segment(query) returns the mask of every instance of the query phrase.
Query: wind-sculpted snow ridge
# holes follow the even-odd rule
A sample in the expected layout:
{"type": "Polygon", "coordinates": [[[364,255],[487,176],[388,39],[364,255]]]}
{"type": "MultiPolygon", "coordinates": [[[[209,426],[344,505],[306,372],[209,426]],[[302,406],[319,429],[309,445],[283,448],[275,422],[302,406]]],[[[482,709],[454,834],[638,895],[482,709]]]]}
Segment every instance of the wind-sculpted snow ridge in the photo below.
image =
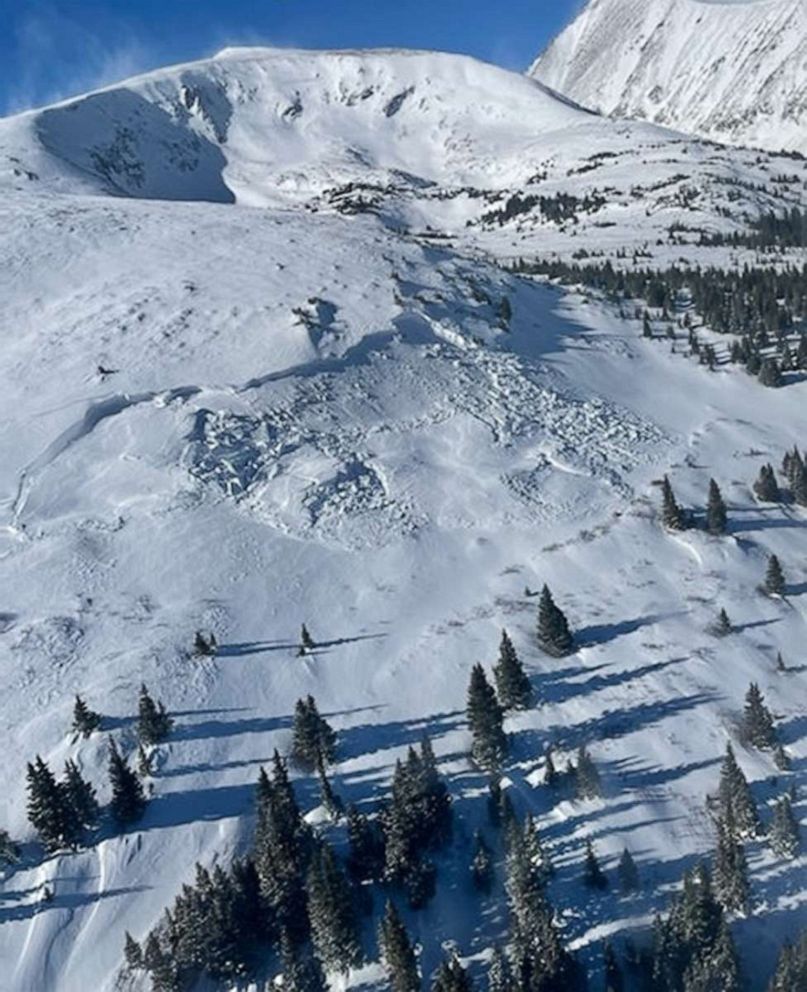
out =
{"type": "Polygon", "coordinates": [[[730,144],[807,153],[807,9],[802,0],[747,0],[740,2],[712,2],[708,0],[591,0],[573,23],[561,32],[530,69],[530,75],[588,107],[620,117],[639,118],[730,144]]]}

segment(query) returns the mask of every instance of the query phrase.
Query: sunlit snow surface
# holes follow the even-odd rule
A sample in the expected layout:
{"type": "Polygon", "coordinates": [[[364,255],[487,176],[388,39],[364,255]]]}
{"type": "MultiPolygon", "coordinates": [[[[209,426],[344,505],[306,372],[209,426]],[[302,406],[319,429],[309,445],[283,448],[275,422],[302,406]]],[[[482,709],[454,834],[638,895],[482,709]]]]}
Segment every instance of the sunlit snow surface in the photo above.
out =
{"type": "MultiPolygon", "coordinates": [[[[760,466],[805,439],[804,384],[767,391],[737,371],[710,372],[640,336],[640,324],[602,301],[506,274],[497,259],[649,245],[655,263],[745,261],[744,254],[669,245],[665,232],[683,219],[731,231],[741,213],[798,201],[798,188],[765,186],[782,162],[695,142],[647,125],[619,125],[582,113],[526,80],[462,58],[394,53],[321,55],[229,52],[209,63],[167,71],[57,109],[0,122],[0,293],[4,341],[0,398],[0,712],[4,729],[0,824],[25,842],[23,862],[0,889],[0,989],[17,992],[113,989],[126,930],[142,939],[201,860],[226,859],[250,844],[252,788],[261,763],[288,747],[294,700],[310,691],[341,736],[333,787],[347,801],[378,800],[403,749],[430,733],[457,804],[456,844],[440,863],[439,897],[409,923],[422,940],[424,974],[435,966],[443,940],[455,939],[464,956],[481,956],[506,929],[500,888],[480,912],[466,887],[472,829],[485,818],[485,780],[469,766],[464,694],[473,662],[493,663],[502,626],[510,631],[542,704],[507,721],[514,753],[507,775],[518,809],[534,811],[560,871],[550,887],[572,943],[584,949],[609,933],[648,923],[688,865],[715,842],[705,803],[750,680],[759,681],[802,783],[807,755],[803,658],[807,563],[804,510],[755,503],[749,488],[760,466]],[[75,744],[68,734],[74,692],[107,715],[107,725],[129,752],[141,681],[173,711],[177,729],[159,750],[153,798],[141,823],[122,837],[105,828],[87,851],[41,859],[25,817],[24,765],[38,753],[56,769],[72,756],[107,801],[105,735],[75,744]],[[659,528],[655,481],[669,471],[684,505],[702,505],[712,475],[730,504],[731,534],[718,540],[694,531],[672,538],[659,528]],[[562,230],[532,212],[503,227],[482,218],[515,191],[584,193],[609,188],[604,210],[562,230]],[[555,742],[560,762],[587,742],[606,784],[603,801],[553,805],[541,783],[544,748],[555,742]],[[578,885],[584,838],[594,837],[607,870],[629,845],[646,883],[641,898],[593,897],[578,885]],[[544,657],[534,644],[535,590],[548,580],[579,635],[580,651],[562,662],[544,657]],[[780,554],[792,593],[781,603],[757,594],[768,552],[780,554]],[[340,213],[347,183],[369,182],[373,213],[340,213]],[[223,648],[214,660],[188,656],[195,629],[214,629],[223,648]],[[294,649],[303,620],[323,648],[301,660],[294,649]],[[740,630],[719,641],[707,631],[722,606],[740,630]],[[694,214],[677,193],[692,183],[701,190],[694,214]],[[514,314],[508,331],[497,316],[505,294],[514,314]],[[777,649],[795,671],[775,673],[777,649]],[[425,237],[427,224],[451,238],[425,237]],[[39,905],[45,883],[55,899],[39,905]]],[[[784,936],[807,922],[804,862],[776,863],[760,840],[749,845],[755,915],[735,924],[747,968],[762,981],[784,936]]],[[[737,750],[762,805],[783,790],[769,756],[737,750]]],[[[297,779],[306,809],[318,805],[316,781],[297,779]]],[[[353,982],[384,984],[371,968],[353,982]]]]}

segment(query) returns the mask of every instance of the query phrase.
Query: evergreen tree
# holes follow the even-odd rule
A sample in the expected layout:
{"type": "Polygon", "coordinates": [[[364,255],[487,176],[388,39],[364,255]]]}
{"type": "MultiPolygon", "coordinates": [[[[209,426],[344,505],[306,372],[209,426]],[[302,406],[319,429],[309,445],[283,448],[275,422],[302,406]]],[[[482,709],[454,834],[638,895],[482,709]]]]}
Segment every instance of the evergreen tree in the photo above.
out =
{"type": "Polygon", "coordinates": [[[148,691],[144,683],[140,689],[137,732],[141,743],[148,747],[159,743],[167,737],[172,728],[173,722],[166,712],[162,702],[155,703],[148,691]]]}
{"type": "Polygon", "coordinates": [[[141,740],[138,745],[137,760],[137,772],[141,779],[149,778],[152,774],[152,756],[145,748],[141,740]]]}
{"type": "Polygon", "coordinates": [[[69,758],[65,765],[65,775],[61,785],[65,807],[68,812],[68,818],[71,824],[71,833],[77,840],[83,830],[93,827],[97,822],[99,810],[98,804],[93,786],[82,777],[77,765],[69,758]]]}
{"type": "Polygon", "coordinates": [[[298,656],[305,656],[316,648],[316,644],[310,634],[305,624],[302,624],[301,628],[300,643],[298,651],[298,656]]]}
{"type": "Polygon", "coordinates": [[[282,972],[282,992],[327,992],[328,986],[321,967],[316,959],[303,951],[286,930],[281,933],[280,953],[282,972]]]}
{"type": "Polygon", "coordinates": [[[384,839],[377,822],[370,819],[351,805],[347,812],[347,832],[349,847],[347,866],[351,877],[356,881],[371,881],[379,879],[382,875],[384,866],[384,839]]]}
{"type": "Polygon", "coordinates": [[[109,747],[109,763],[108,768],[112,792],[110,808],[114,818],[120,825],[125,826],[139,819],[142,815],[146,802],[141,782],[137,775],[131,770],[119,751],[114,739],[110,738],[109,747]]]}
{"type": "Polygon", "coordinates": [[[632,856],[627,848],[625,848],[620,858],[617,868],[617,875],[619,883],[619,888],[623,895],[628,895],[639,891],[640,883],[638,869],[632,856]]]}
{"type": "Polygon", "coordinates": [[[127,967],[132,970],[140,970],[143,966],[143,952],[141,946],[134,939],[128,931],[126,931],[125,938],[124,955],[127,967]]]}
{"type": "Polygon", "coordinates": [[[316,768],[319,763],[326,765],[334,761],[336,753],[336,734],[324,718],[320,716],[314,697],[309,695],[304,699],[299,699],[296,704],[293,729],[292,758],[303,767],[310,769],[316,768]]]}
{"type": "Polygon", "coordinates": [[[471,992],[473,987],[470,977],[459,960],[456,953],[452,953],[440,964],[431,987],[432,992],[471,992]]]}
{"type": "Polygon", "coordinates": [[[419,992],[421,985],[417,967],[415,952],[406,930],[392,902],[388,901],[379,929],[378,939],[384,965],[391,992],[419,992]]]}
{"type": "Polygon", "coordinates": [[[713,876],[714,891],[717,898],[726,911],[747,915],[750,907],[750,894],[746,859],[741,845],[735,835],[735,830],[730,812],[718,822],[718,837],[713,876]]]}
{"type": "Polygon", "coordinates": [[[102,720],[101,716],[89,708],[84,700],[76,694],[73,715],[73,719],[72,730],[80,736],[87,738],[96,730],[100,728],[102,720]]]}
{"type": "Polygon", "coordinates": [[[786,666],[781,652],[777,652],[776,665],[776,670],[779,672],[783,672],[787,671],[787,666],[786,666]]]}
{"type": "Polygon", "coordinates": [[[19,846],[13,841],[6,830],[0,829],[0,868],[10,865],[16,864],[19,860],[21,854],[19,846]]]}
{"type": "Polygon", "coordinates": [[[499,653],[499,659],[493,670],[499,703],[504,710],[513,709],[525,709],[529,707],[532,700],[532,687],[507,632],[503,630],[499,653]]]}
{"type": "Polygon", "coordinates": [[[721,768],[718,795],[718,819],[729,820],[739,837],[755,836],[759,831],[759,816],[748,783],[737,761],[730,743],[729,742],[721,768]]]}
{"type": "Polygon", "coordinates": [[[774,762],[778,770],[787,772],[791,769],[792,765],[790,758],[781,743],[777,741],[773,748],[773,756],[774,762]]]}
{"type": "Polygon", "coordinates": [[[801,851],[801,842],[799,826],[792,809],[792,805],[789,797],[785,795],[777,801],[770,833],[770,845],[772,850],[778,857],[786,859],[794,859],[801,851]]]}
{"type": "Polygon", "coordinates": [[[478,766],[489,771],[497,771],[505,760],[507,749],[507,741],[503,728],[503,711],[481,665],[477,663],[472,670],[468,692],[467,713],[472,736],[472,757],[478,766]]]}
{"type": "Polygon", "coordinates": [[[720,925],[717,936],[712,946],[698,954],[692,961],[684,977],[683,992],[740,992],[742,987],[737,956],[728,926],[724,919],[720,925]]]}
{"type": "Polygon", "coordinates": [[[573,649],[573,638],[566,617],[562,611],[555,603],[548,586],[544,584],[540,597],[539,604],[537,633],[539,643],[545,652],[556,657],[561,657],[570,653],[573,649]]]}
{"type": "Polygon", "coordinates": [[[662,482],[662,521],[664,526],[670,530],[683,530],[685,525],[684,516],[676,500],[671,484],[667,475],[665,475],[662,482]]]}
{"type": "Polygon", "coordinates": [[[487,807],[488,817],[491,826],[498,828],[501,824],[501,804],[503,795],[501,785],[501,781],[496,775],[489,780],[488,787],[487,807]]]}
{"type": "Polygon", "coordinates": [[[785,592],[786,586],[784,574],[777,555],[771,555],[768,560],[764,586],[764,590],[768,595],[775,596],[783,596],[785,592]]]}
{"type": "Polygon", "coordinates": [[[725,609],[721,608],[718,614],[714,629],[714,633],[718,636],[723,637],[727,636],[732,632],[733,628],[729,617],[725,609]]]}
{"type": "Polygon", "coordinates": [[[29,763],[27,767],[27,777],[28,799],[27,811],[29,821],[36,831],[46,850],[51,851],[73,843],[74,839],[74,831],[70,816],[70,812],[65,803],[64,791],[56,780],[46,763],[38,755],[33,764],[29,763]]]}
{"type": "Polygon", "coordinates": [[[763,361],[759,371],[758,378],[761,385],[775,388],[781,386],[782,382],[781,370],[778,363],[775,359],[769,358],[763,361]]]}
{"type": "Polygon", "coordinates": [[[765,705],[763,697],[756,683],[751,683],[745,699],[742,728],[743,737],[747,742],[760,749],[766,749],[774,747],[778,743],[771,713],[765,705]]]}
{"type": "Polygon", "coordinates": [[[308,888],[309,914],[313,940],[316,953],[325,970],[346,973],[361,962],[361,956],[356,919],[346,878],[338,864],[331,848],[327,843],[322,843],[315,851],[308,873],[308,888]]]}
{"type": "Polygon", "coordinates": [[[603,948],[604,982],[604,992],[624,992],[625,986],[621,969],[615,952],[613,946],[610,941],[605,941],[603,948]]]}
{"type": "Polygon", "coordinates": [[[792,482],[792,490],[793,498],[797,504],[803,507],[807,505],[807,467],[802,462],[796,470],[792,482]]]}
{"type": "Polygon", "coordinates": [[[706,515],[706,528],[711,535],[720,535],[725,533],[727,525],[727,510],[720,490],[714,479],[710,479],[708,493],[708,499],[706,515]]]}
{"type": "Polygon", "coordinates": [[[474,848],[470,868],[472,880],[475,888],[483,894],[490,894],[493,882],[493,860],[492,853],[481,832],[477,830],[474,837],[474,848]]]}
{"type": "Polygon", "coordinates": [[[781,497],[774,469],[769,463],[761,467],[759,475],[753,486],[754,492],[758,499],[765,502],[779,502],[781,497]]]}
{"type": "Polygon", "coordinates": [[[582,745],[578,748],[575,770],[575,783],[577,796],[581,799],[597,798],[602,796],[602,789],[598,771],[586,747],[582,745]]]}
{"type": "Polygon", "coordinates": [[[497,945],[493,950],[487,969],[487,992],[515,992],[514,984],[507,957],[497,945]]]}
{"type": "Polygon", "coordinates": [[[802,992],[807,986],[807,931],[804,931],[795,944],[787,940],[781,950],[774,975],[768,987],[768,992],[802,992]]]}
{"type": "Polygon", "coordinates": [[[608,881],[600,866],[590,838],[586,842],[586,849],[584,862],[583,877],[584,883],[587,887],[602,891],[608,887],[608,881]]]}
{"type": "Polygon", "coordinates": [[[552,747],[548,747],[546,754],[543,781],[548,787],[553,788],[557,786],[559,777],[554,763],[552,747]]]}
{"type": "Polygon", "coordinates": [[[332,819],[336,820],[342,815],[343,809],[343,804],[341,800],[334,792],[328,779],[325,767],[321,758],[319,758],[317,767],[320,789],[320,796],[322,805],[332,819]]]}
{"type": "Polygon", "coordinates": [[[304,942],[309,932],[305,881],[311,850],[310,830],[301,815],[285,765],[279,754],[275,750],[271,783],[264,773],[259,779],[257,794],[258,819],[255,836],[254,854],[255,866],[260,882],[261,895],[279,926],[293,941],[304,942]]]}

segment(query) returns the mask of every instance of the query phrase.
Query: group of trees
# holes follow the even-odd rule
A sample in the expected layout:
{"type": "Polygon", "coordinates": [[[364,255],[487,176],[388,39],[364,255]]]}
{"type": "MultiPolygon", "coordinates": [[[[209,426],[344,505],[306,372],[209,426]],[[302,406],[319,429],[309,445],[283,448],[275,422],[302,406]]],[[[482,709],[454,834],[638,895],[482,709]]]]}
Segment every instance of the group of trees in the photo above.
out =
{"type": "MultiPolygon", "coordinates": [[[[47,851],[78,847],[98,824],[100,811],[94,786],[84,777],[75,761],[68,759],[65,764],[63,776],[58,780],[45,761],[39,755],[27,767],[28,818],[47,851]]],[[[146,803],[142,777],[130,767],[114,739],[109,737],[108,774],[111,793],[109,811],[116,825],[125,826],[140,818],[146,803]]],[[[139,742],[141,772],[151,769],[147,749],[153,747],[170,733],[172,721],[161,702],[154,702],[144,684],[140,690],[137,727],[139,742]]],[[[72,729],[77,736],[88,737],[103,726],[103,717],[91,709],[81,697],[77,695],[74,707],[72,729]]]]}
{"type": "MultiPolygon", "coordinates": [[[[600,265],[569,263],[558,260],[521,260],[513,265],[514,272],[530,274],[541,274],[568,284],[593,287],[621,306],[632,300],[660,312],[659,320],[666,326],[663,337],[676,341],[676,323],[686,331],[689,351],[712,369],[717,363],[713,346],[700,342],[691,321],[690,310],[697,314],[705,326],[718,333],[736,336],[729,348],[729,360],[741,364],[765,386],[781,385],[783,372],[807,370],[807,336],[802,331],[794,345],[792,336],[797,325],[807,319],[807,293],[803,290],[807,279],[807,265],[726,270],[716,268],[616,269],[610,260],[600,265]],[[685,309],[685,316],[675,316],[685,309]]],[[[649,312],[637,306],[634,313],[643,319],[643,334],[649,337],[655,336],[649,312]]],[[[790,228],[790,221],[779,218],[780,222],[790,228]]]]}

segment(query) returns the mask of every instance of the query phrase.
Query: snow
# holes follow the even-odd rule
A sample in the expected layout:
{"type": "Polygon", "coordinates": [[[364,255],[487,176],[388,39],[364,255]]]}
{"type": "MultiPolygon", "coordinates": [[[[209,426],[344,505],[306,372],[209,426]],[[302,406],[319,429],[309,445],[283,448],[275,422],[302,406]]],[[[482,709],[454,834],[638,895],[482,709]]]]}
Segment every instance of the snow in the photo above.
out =
{"type": "MultiPolygon", "coordinates": [[[[686,255],[700,263],[739,264],[754,254],[676,245],[666,234],[676,219],[729,231],[748,212],[804,200],[803,164],[786,162],[798,181],[773,188],[780,159],[717,148],[650,125],[596,118],[523,78],[468,59],[431,53],[314,53],[228,50],[208,62],[162,71],[53,108],[0,122],[4,193],[0,206],[0,287],[6,327],[0,411],[0,665],[6,756],[0,771],[0,825],[25,842],[23,861],[0,886],[0,988],[15,992],[99,992],[116,987],[125,930],[142,939],[201,860],[227,859],[250,844],[252,783],[275,747],[287,750],[294,702],[309,691],[341,735],[333,788],[348,802],[380,799],[403,750],[429,732],[455,798],[459,825],[455,850],[440,863],[442,889],[429,909],[410,917],[428,974],[447,939],[477,961],[505,929],[500,890],[480,918],[463,877],[474,827],[484,820],[485,779],[469,766],[464,692],[473,662],[493,664],[502,626],[508,627],[543,702],[508,721],[514,757],[506,772],[518,808],[534,810],[560,871],[551,888],[573,944],[587,953],[603,935],[648,922],[692,860],[714,846],[705,804],[752,678],[775,713],[801,786],[807,765],[804,729],[805,515],[798,507],[757,505],[749,488],[760,466],[804,439],[804,383],[769,391],[735,370],[712,373],[640,337],[639,326],[599,299],[509,275],[499,263],[523,255],[650,246],[658,265],[686,255]],[[143,680],[176,718],[176,730],[160,749],[153,798],[142,821],[122,836],[105,826],[88,850],[42,858],[25,817],[24,765],[38,752],[56,770],[71,756],[107,800],[104,735],[75,743],[68,734],[74,693],[80,692],[131,754],[137,691],[143,680]],[[611,189],[604,212],[558,227],[531,212],[500,228],[482,217],[514,192],[586,192],[611,189]],[[668,471],[684,505],[702,505],[713,474],[730,504],[730,535],[664,534],[657,519],[658,479],[668,471]],[[564,759],[587,742],[605,782],[604,800],[552,806],[539,783],[547,743],[564,759]],[[577,881],[587,836],[610,871],[627,843],[639,863],[646,891],[633,902],[584,894],[577,881]],[[535,589],[547,580],[580,636],[580,650],[560,661],[544,657],[534,644],[535,589]],[[334,192],[351,182],[379,186],[373,213],[341,213],[334,192]],[[785,601],[757,593],[768,552],[780,554],[791,588],[785,601]],[[195,629],[214,629],[222,649],[215,659],[188,656],[195,629]],[[740,630],[718,641],[707,630],[722,605],[740,630]],[[310,658],[295,657],[301,622],[323,646],[310,658]],[[509,332],[498,326],[498,301],[507,294],[514,312],[509,332]],[[694,212],[675,196],[688,183],[703,188],[694,212]],[[794,671],[775,672],[778,649],[794,671]],[[39,905],[45,883],[55,900],[39,905]]],[[[744,961],[755,982],[767,975],[784,935],[807,923],[804,861],[777,863],[759,841],[749,845],[756,913],[737,924],[744,961]]],[[[777,797],[771,756],[736,748],[760,801],[777,797]]],[[[306,810],[318,805],[315,779],[296,780],[306,810]]],[[[352,979],[382,985],[371,967],[352,979]]]]}
{"type": "Polygon", "coordinates": [[[807,152],[807,74],[807,8],[802,0],[736,0],[727,3],[698,0],[590,0],[579,15],[544,51],[530,69],[530,75],[582,104],[619,117],[641,118],[731,144],[807,152]]]}

